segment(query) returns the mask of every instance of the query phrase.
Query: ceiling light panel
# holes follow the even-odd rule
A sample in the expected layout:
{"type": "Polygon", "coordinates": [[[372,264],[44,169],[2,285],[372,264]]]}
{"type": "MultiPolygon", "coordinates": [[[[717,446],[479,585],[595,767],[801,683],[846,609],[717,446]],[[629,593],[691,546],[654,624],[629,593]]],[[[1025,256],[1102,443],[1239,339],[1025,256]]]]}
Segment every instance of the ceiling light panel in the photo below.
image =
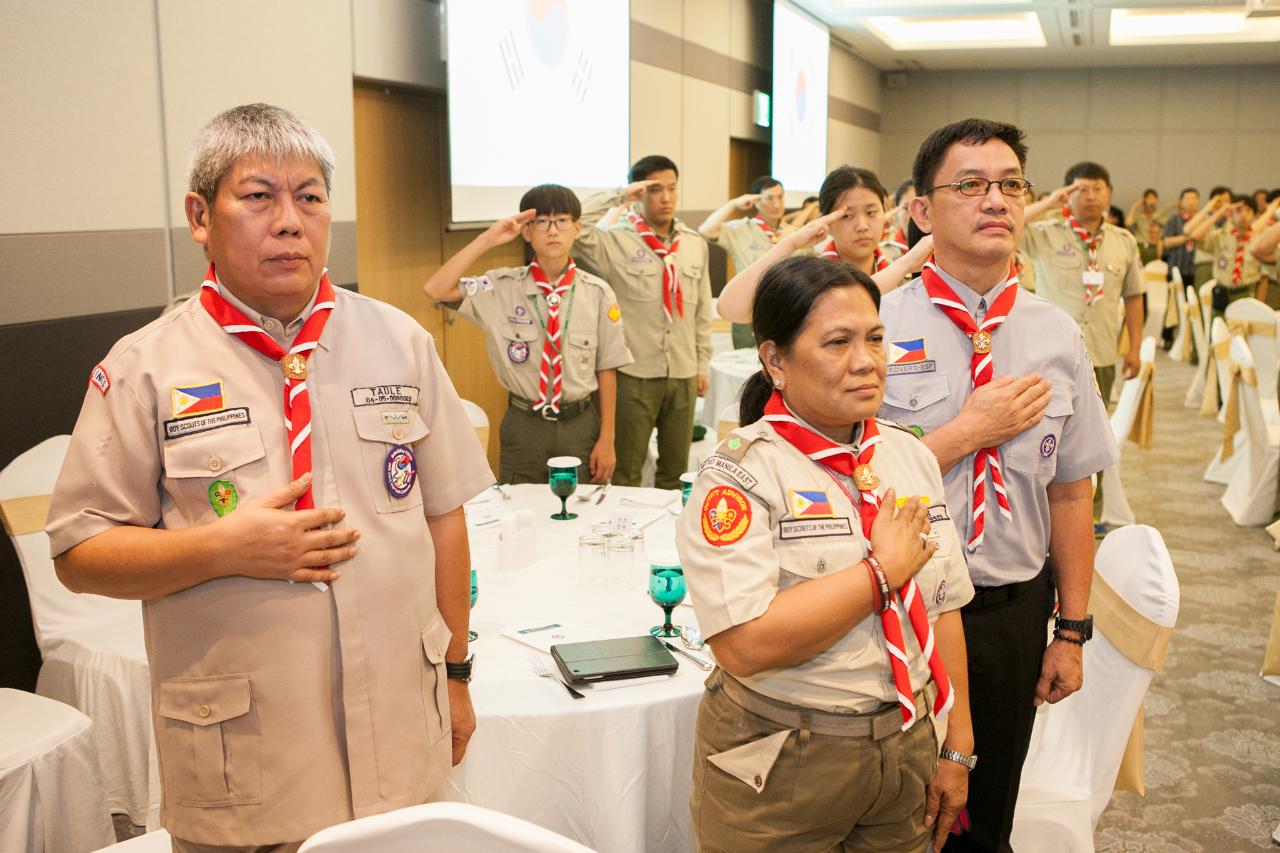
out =
{"type": "Polygon", "coordinates": [[[1248,18],[1243,8],[1202,7],[1183,8],[1133,9],[1112,9],[1110,15],[1109,43],[1114,46],[1240,43],[1280,41],[1280,18],[1248,18]]]}
{"type": "Polygon", "coordinates": [[[864,22],[868,29],[895,51],[1046,47],[1046,40],[1038,16],[1034,11],[1025,13],[954,17],[922,17],[876,16],[865,18],[864,22]]]}

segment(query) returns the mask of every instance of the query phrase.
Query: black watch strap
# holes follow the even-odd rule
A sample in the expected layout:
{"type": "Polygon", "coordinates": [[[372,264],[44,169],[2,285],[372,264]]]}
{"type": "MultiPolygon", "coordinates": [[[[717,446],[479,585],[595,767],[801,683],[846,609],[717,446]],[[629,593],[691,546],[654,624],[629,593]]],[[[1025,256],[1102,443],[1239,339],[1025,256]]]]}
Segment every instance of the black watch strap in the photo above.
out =
{"type": "Polygon", "coordinates": [[[474,653],[467,655],[465,660],[459,663],[450,663],[446,661],[445,665],[447,678],[461,681],[465,683],[469,683],[472,677],[473,668],[475,657],[474,653]]]}
{"type": "Polygon", "coordinates": [[[1082,645],[1093,637],[1093,618],[1090,613],[1084,619],[1078,620],[1065,619],[1059,616],[1055,618],[1054,637],[1082,645]],[[1075,632],[1080,635],[1079,639],[1069,637],[1061,635],[1060,631],[1068,631],[1075,632]]]}

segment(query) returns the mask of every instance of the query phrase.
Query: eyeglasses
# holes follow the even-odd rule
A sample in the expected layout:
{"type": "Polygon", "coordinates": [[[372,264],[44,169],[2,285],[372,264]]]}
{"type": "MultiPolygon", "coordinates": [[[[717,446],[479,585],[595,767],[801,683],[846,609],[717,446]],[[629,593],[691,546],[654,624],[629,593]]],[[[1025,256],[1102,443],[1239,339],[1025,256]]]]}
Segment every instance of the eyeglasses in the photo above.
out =
{"type": "Polygon", "coordinates": [[[1019,178],[1006,178],[994,181],[979,177],[970,177],[962,180],[938,185],[927,190],[926,194],[947,187],[955,188],[961,195],[972,197],[978,197],[987,195],[992,185],[997,185],[1003,195],[1010,197],[1019,197],[1034,186],[1032,182],[1019,178]]]}
{"type": "Polygon", "coordinates": [[[574,217],[568,216],[563,216],[552,218],[545,218],[541,217],[533,219],[528,223],[533,232],[546,232],[553,224],[558,232],[562,232],[566,231],[577,221],[574,217]]]}

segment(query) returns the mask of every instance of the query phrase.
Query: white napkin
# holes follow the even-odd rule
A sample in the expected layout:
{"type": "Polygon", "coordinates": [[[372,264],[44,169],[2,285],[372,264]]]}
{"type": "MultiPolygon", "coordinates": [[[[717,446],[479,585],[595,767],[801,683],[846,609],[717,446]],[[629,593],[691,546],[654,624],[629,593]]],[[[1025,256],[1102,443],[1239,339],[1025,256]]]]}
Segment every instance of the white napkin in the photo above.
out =
{"type": "Polygon", "coordinates": [[[574,685],[579,689],[587,686],[593,691],[603,691],[668,681],[673,676],[665,675],[652,676],[608,681],[593,682],[588,685],[574,685]]]}

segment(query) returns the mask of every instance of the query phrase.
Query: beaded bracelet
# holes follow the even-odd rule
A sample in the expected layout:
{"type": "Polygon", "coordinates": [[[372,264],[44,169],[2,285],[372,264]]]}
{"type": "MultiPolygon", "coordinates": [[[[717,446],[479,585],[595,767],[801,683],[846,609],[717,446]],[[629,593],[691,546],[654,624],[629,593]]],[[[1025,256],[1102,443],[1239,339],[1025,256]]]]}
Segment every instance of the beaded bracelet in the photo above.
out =
{"type": "Polygon", "coordinates": [[[883,610],[882,603],[883,601],[880,587],[874,571],[869,561],[864,559],[863,563],[866,567],[870,582],[872,597],[872,611],[879,612],[883,610]]]}
{"type": "Polygon", "coordinates": [[[873,572],[880,594],[880,602],[878,608],[879,613],[886,611],[892,606],[892,594],[885,574],[881,565],[875,557],[869,554],[865,559],[873,572]]]}

